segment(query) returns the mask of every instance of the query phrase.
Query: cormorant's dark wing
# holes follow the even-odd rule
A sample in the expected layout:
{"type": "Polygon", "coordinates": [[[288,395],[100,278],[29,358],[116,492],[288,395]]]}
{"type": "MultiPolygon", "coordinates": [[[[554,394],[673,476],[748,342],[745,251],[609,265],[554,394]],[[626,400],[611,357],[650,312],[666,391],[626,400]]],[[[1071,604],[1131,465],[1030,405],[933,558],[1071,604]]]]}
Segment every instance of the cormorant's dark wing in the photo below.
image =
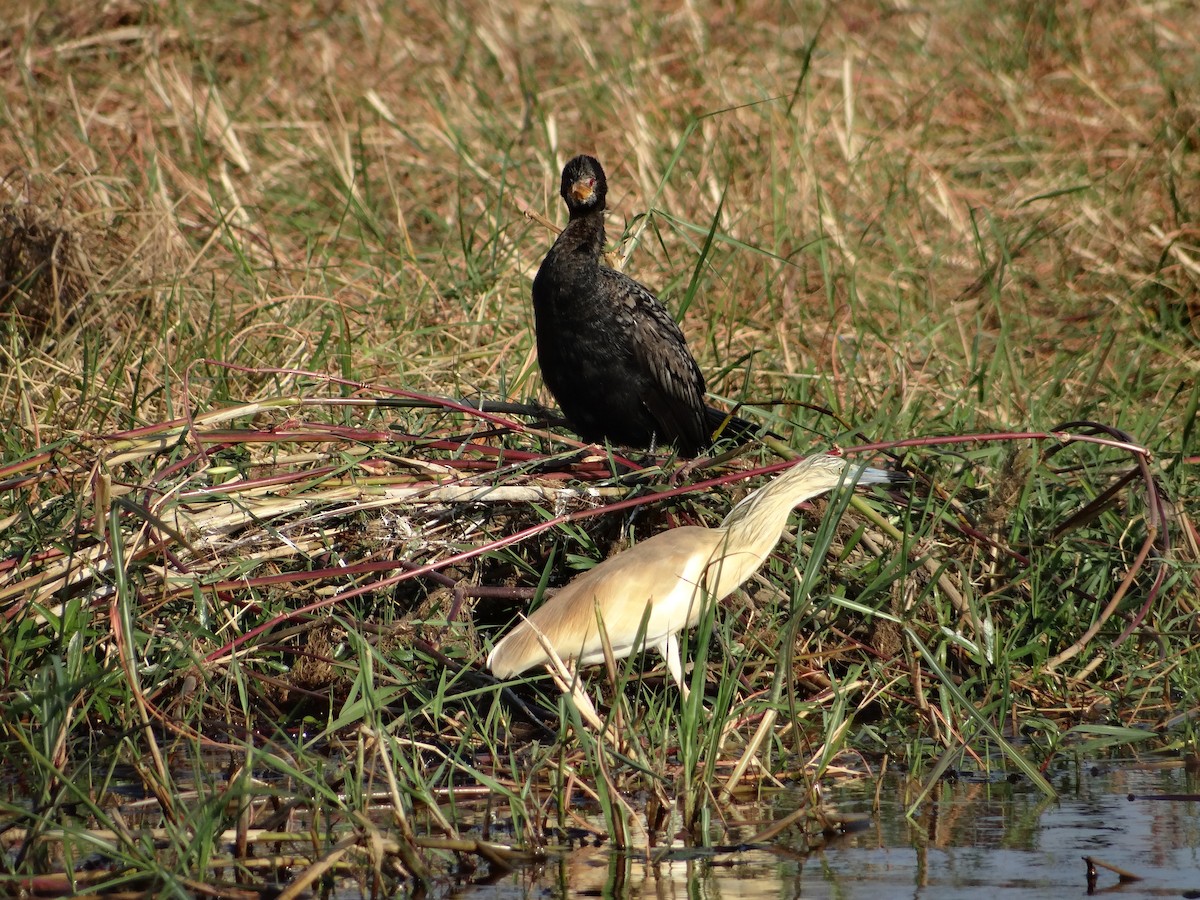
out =
{"type": "Polygon", "coordinates": [[[620,272],[602,266],[599,273],[606,283],[605,292],[617,306],[622,330],[628,334],[635,364],[643,376],[638,381],[641,401],[657,423],[656,436],[660,444],[674,443],[684,455],[692,456],[705,450],[711,443],[711,433],[707,419],[704,378],[689,350],[681,329],[655,296],[642,285],[620,272]]]}

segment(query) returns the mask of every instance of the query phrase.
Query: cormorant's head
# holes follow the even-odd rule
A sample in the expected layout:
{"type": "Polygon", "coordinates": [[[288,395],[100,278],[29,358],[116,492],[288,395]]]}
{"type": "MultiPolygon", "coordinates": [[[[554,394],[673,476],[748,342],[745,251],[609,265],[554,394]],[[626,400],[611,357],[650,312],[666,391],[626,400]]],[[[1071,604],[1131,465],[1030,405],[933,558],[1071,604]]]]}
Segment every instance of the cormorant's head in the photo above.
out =
{"type": "Polygon", "coordinates": [[[572,217],[596,210],[604,210],[607,186],[604,172],[599,162],[593,157],[580,155],[568,162],[562,174],[561,194],[572,217]]]}

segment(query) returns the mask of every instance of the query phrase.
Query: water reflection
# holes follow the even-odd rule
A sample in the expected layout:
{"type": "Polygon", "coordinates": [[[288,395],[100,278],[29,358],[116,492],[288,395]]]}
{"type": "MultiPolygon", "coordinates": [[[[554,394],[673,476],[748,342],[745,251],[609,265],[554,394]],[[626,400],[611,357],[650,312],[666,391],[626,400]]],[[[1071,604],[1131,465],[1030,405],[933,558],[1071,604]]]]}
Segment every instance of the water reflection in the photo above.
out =
{"type": "MultiPolygon", "coordinates": [[[[770,846],[708,858],[670,858],[649,864],[644,857],[615,855],[606,847],[583,847],[540,866],[518,871],[494,884],[464,888],[456,897],[507,898],[574,896],[650,898],[838,898],[998,898],[1011,899],[1086,896],[1086,855],[1140,875],[1142,881],[1118,886],[1117,875],[1101,870],[1097,889],[1127,898],[1200,896],[1200,802],[1141,799],[1156,794],[1198,793],[1200,782],[1178,766],[1147,768],[1123,767],[1073,772],[1058,779],[1059,801],[1049,801],[1022,784],[945,782],[914,819],[905,818],[906,799],[902,783],[894,778],[885,785],[878,814],[872,812],[876,786],[865,781],[831,786],[826,797],[844,815],[869,819],[871,825],[807,853],[801,836],[784,833],[770,846]]],[[[746,818],[780,817],[792,811],[786,798],[778,798],[766,809],[752,810],[746,818]]]]}

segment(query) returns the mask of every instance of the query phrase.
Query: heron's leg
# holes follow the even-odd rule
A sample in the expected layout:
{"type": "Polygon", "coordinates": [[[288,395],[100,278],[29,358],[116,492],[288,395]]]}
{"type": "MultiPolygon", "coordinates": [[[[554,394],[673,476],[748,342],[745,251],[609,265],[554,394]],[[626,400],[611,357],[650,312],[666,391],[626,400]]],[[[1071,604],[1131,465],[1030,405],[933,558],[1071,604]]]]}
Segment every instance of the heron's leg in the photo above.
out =
{"type": "Polygon", "coordinates": [[[666,662],[667,668],[679,687],[685,702],[688,698],[690,691],[683,678],[680,650],[678,636],[673,633],[666,637],[659,648],[666,662]]]}

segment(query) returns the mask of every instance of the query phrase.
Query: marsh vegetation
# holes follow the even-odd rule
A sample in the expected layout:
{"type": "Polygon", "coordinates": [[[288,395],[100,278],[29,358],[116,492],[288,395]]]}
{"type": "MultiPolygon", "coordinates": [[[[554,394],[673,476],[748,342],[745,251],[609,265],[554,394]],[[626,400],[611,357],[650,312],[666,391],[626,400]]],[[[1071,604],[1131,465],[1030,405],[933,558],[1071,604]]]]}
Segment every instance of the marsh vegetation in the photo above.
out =
{"type": "Polygon", "coordinates": [[[493,873],[588,834],[616,846],[708,846],[828,828],[813,784],[901,768],[915,809],[947,768],[1009,773],[1048,796],[1055,761],[1114,753],[1194,756],[1200,678],[1196,509],[1200,348],[1200,48],[1193,4],[845,4],[633,5],[617,13],[591,4],[142,4],[38,3],[7,19],[0,57],[0,438],[0,611],[3,883],[12,891],[327,892],[343,878],[365,893],[430,890],[493,873]],[[653,654],[589,673],[585,687],[624,740],[599,738],[544,676],[497,683],[481,665],[490,647],[544,592],[627,545],[678,524],[716,525],[780,457],[757,444],[690,468],[670,454],[588,447],[555,423],[487,403],[546,404],[534,354],[530,281],[562,220],[558,172],[579,151],[604,161],[615,263],[657,291],[681,325],[716,403],[769,426],[799,455],[834,447],[911,473],[907,491],[808,505],[759,575],[686,638],[692,695],[684,702],[653,654]],[[783,784],[809,799],[789,821],[735,829],[730,804],[783,784]]]}

